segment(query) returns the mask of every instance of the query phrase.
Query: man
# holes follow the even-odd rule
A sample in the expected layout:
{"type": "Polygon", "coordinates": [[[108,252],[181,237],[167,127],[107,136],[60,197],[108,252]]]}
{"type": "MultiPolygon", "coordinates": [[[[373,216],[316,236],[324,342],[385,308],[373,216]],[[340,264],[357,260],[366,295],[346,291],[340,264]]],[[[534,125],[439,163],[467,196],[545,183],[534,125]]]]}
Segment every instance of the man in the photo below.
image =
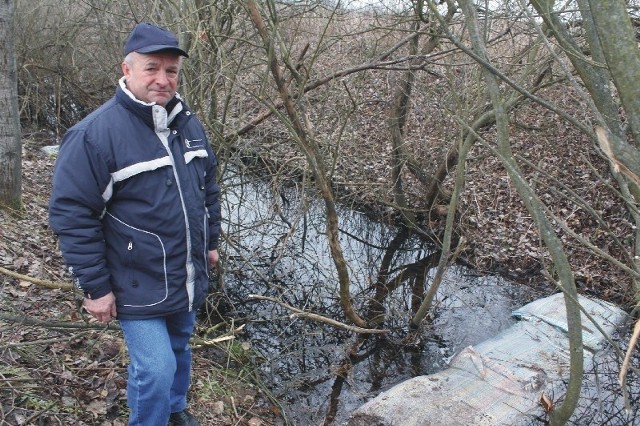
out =
{"type": "Polygon", "coordinates": [[[203,303],[208,287],[209,268],[217,264],[220,227],[219,187],[215,181],[217,162],[202,125],[176,92],[183,57],[188,57],[173,33],[148,23],[141,23],[134,27],[124,47],[123,73],[114,97],[69,130],[63,138],[54,172],[49,214],[51,227],[58,236],[61,250],[76,284],[84,293],[84,308],[100,322],[108,323],[117,317],[123,331],[130,358],[127,392],[131,425],[198,425],[197,420],[186,409],[186,398],[190,380],[191,355],[188,343],[194,327],[196,309],[203,303]]]}

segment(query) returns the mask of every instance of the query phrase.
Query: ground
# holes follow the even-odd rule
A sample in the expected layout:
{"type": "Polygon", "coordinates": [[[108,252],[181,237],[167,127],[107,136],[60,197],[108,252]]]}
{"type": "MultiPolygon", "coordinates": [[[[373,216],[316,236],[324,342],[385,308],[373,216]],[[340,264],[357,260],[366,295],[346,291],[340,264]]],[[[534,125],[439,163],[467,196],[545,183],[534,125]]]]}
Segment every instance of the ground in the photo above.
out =
{"type": "MultiPolygon", "coordinates": [[[[126,373],[127,357],[120,331],[112,326],[107,328],[95,322],[79,309],[81,299],[68,290],[47,288],[25,279],[15,278],[0,272],[0,398],[0,425],[125,425],[127,416],[126,395],[126,373]]],[[[190,408],[205,424],[214,426],[245,425],[254,426],[276,424],[279,410],[269,400],[248,363],[242,362],[242,347],[231,341],[215,342],[199,341],[195,344],[193,366],[195,379],[190,394],[190,408]]],[[[23,172],[23,191],[24,213],[16,216],[0,210],[0,267],[31,277],[70,285],[54,236],[47,226],[47,204],[54,159],[38,149],[50,141],[31,141],[24,143],[23,172]]],[[[200,321],[199,327],[208,327],[207,321],[200,321]]]]}
{"type": "MultiPolygon", "coordinates": [[[[23,158],[23,192],[24,212],[0,212],[0,268],[23,276],[0,272],[0,408],[0,424],[123,425],[127,412],[125,394],[127,357],[120,331],[93,323],[79,308],[80,299],[69,290],[46,288],[32,278],[70,285],[54,236],[47,226],[47,202],[54,159],[41,151],[41,147],[52,143],[50,138],[35,137],[25,138],[23,158]]],[[[530,219],[496,161],[479,150],[471,164],[466,192],[460,201],[461,223],[468,242],[465,259],[481,270],[500,270],[528,285],[546,285],[553,289],[542,273],[546,261],[530,219]]],[[[250,362],[246,362],[242,347],[231,339],[220,342],[197,341],[194,351],[194,378],[190,407],[207,425],[267,425],[281,422],[277,403],[268,399],[269,392],[261,386],[250,362]]],[[[602,267],[602,263],[570,243],[568,248],[582,291],[627,304],[632,298],[628,285],[613,268],[602,267]]],[[[627,225],[624,217],[602,192],[602,186],[590,178],[584,182],[582,195],[600,212],[620,220],[611,220],[611,228],[623,238],[627,225]]],[[[548,171],[589,174],[580,156],[567,156],[561,145],[552,151],[546,146],[526,146],[524,152],[536,152],[543,149],[550,154],[541,161],[548,171]]],[[[576,208],[566,213],[566,220],[590,232],[588,215],[576,208]]],[[[379,179],[379,174],[368,178],[364,166],[358,180],[379,179]]],[[[566,208],[561,200],[552,207],[561,213],[566,208]]],[[[355,171],[344,165],[344,177],[355,171]]],[[[533,144],[532,139],[520,139],[520,144],[533,144]]],[[[363,194],[364,202],[377,194],[363,194]]],[[[215,326],[203,322],[202,328],[215,326]]],[[[199,335],[207,335],[201,328],[199,335]]]]}

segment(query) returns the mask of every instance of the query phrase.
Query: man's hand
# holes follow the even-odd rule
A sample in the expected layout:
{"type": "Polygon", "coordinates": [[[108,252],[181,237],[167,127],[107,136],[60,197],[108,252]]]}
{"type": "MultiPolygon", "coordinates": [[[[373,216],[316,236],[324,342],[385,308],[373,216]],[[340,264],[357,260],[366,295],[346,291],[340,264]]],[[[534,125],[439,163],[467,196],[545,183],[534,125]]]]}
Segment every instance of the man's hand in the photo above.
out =
{"type": "Polygon", "coordinates": [[[215,268],[217,265],[219,258],[218,250],[214,250],[209,250],[208,253],[208,258],[209,264],[211,268],[215,268]]]}
{"type": "Polygon", "coordinates": [[[108,323],[114,319],[117,314],[114,294],[111,292],[106,295],[95,300],[85,297],[84,302],[84,306],[87,311],[100,322],[104,323],[108,323]]]}

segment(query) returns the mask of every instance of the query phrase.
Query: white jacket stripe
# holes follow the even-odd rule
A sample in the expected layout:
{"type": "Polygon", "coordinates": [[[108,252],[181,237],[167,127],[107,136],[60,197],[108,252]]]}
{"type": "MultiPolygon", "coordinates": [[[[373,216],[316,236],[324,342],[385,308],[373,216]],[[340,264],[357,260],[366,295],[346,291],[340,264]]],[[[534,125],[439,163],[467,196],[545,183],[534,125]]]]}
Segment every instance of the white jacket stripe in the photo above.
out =
{"type": "Polygon", "coordinates": [[[144,172],[155,170],[159,168],[172,165],[169,155],[164,157],[149,161],[137,163],[119,170],[111,173],[111,180],[103,192],[102,197],[105,202],[109,201],[113,193],[113,185],[118,182],[123,181],[131,177],[144,172]]]}
{"type": "Polygon", "coordinates": [[[200,149],[202,150],[190,151],[185,152],[184,157],[186,165],[187,164],[192,160],[195,158],[207,158],[208,156],[208,152],[204,149],[200,149]]]}

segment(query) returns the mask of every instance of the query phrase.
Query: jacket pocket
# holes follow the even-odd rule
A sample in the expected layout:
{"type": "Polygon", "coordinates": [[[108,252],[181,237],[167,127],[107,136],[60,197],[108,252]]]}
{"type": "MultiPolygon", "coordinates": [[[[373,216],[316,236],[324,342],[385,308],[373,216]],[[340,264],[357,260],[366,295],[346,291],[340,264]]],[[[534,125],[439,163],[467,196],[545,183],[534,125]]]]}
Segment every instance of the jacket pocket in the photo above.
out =
{"type": "Polygon", "coordinates": [[[107,243],[107,260],[111,275],[111,284],[118,305],[135,308],[140,308],[158,305],[168,298],[168,282],[166,272],[166,259],[164,245],[159,236],[153,233],[130,226],[110,215],[109,220],[105,221],[105,231],[107,243]]]}

